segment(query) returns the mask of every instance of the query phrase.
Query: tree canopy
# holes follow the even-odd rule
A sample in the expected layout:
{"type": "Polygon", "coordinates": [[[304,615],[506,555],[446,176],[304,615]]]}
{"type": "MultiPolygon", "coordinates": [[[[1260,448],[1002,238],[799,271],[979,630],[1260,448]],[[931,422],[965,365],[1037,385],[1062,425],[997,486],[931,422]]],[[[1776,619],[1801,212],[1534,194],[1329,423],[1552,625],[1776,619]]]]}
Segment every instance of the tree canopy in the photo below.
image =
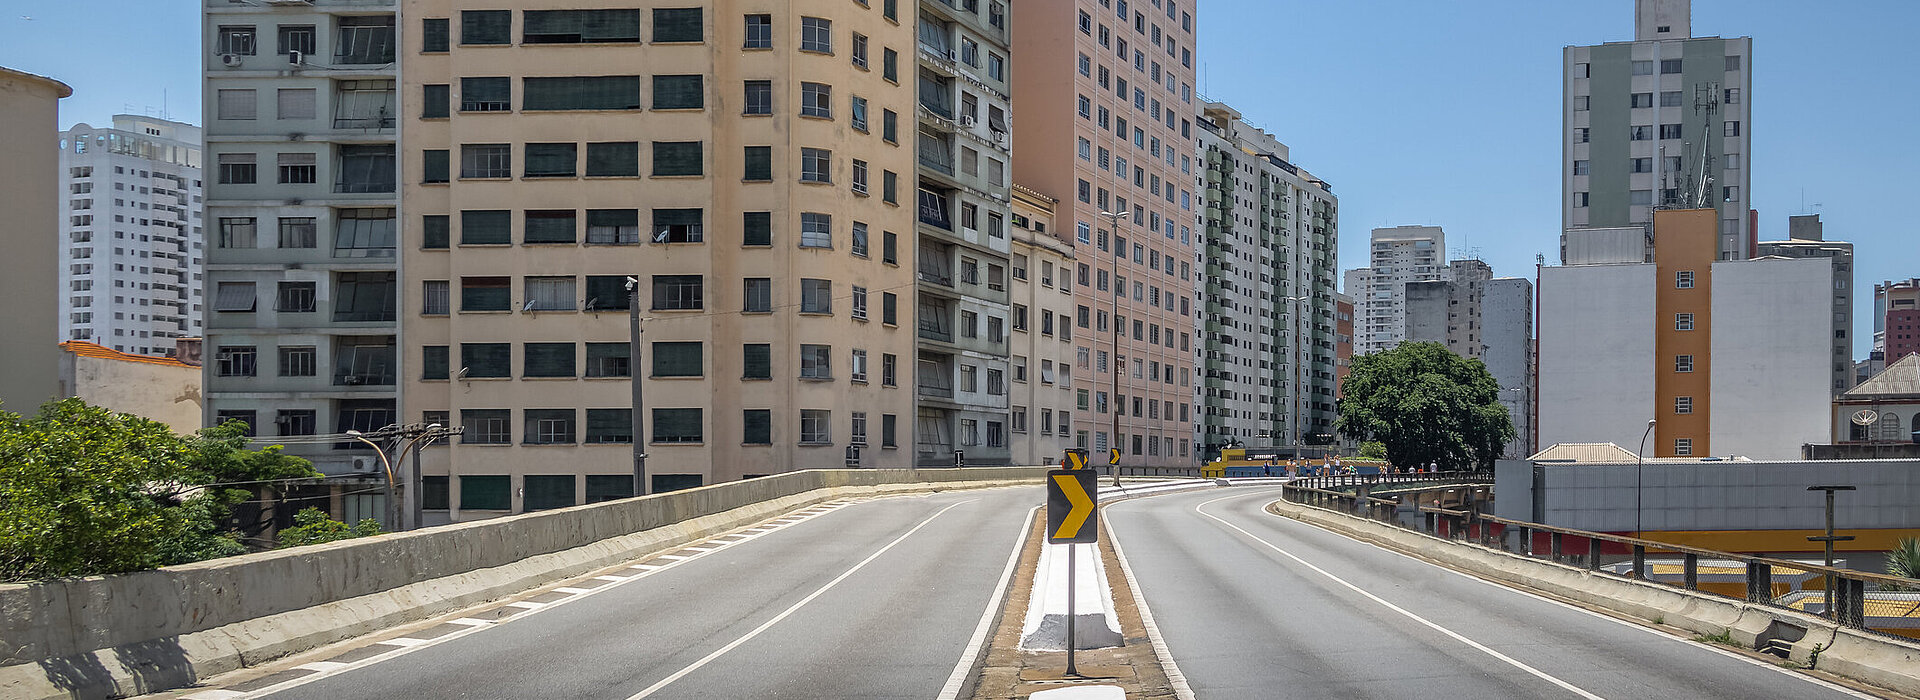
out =
{"type": "Polygon", "coordinates": [[[33,418],[0,410],[0,581],[118,573],[241,553],[247,550],[229,523],[233,507],[255,497],[270,481],[320,476],[305,459],[282,454],[277,447],[248,451],[242,427],[236,423],[205,429],[189,436],[178,435],[159,422],[90,405],[76,398],[47,402],[33,418]]]}
{"type": "Polygon", "coordinates": [[[1408,468],[1433,464],[1444,470],[1491,464],[1515,433],[1506,407],[1499,402],[1499,386],[1480,360],[1456,356],[1437,343],[1404,343],[1388,351],[1355,357],[1343,387],[1343,396],[1338,405],[1338,430],[1350,439],[1381,442],[1390,463],[1408,468]]]}

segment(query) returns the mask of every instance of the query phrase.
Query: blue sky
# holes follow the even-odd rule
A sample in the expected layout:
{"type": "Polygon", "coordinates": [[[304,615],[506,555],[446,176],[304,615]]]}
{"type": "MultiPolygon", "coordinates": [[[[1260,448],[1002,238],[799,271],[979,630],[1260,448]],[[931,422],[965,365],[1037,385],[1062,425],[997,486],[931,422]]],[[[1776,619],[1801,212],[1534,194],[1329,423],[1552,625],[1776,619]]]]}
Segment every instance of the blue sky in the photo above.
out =
{"type": "MultiPolygon", "coordinates": [[[[1560,48],[1632,38],[1632,0],[1345,0],[1337,3],[1278,0],[1203,0],[1199,14],[1201,92],[1231,105],[1290,145],[1294,161],[1332,183],[1341,200],[1341,269],[1363,263],[1368,232],[1372,227],[1424,223],[1443,226],[1456,253],[1472,251],[1493,265],[1498,275],[1531,276],[1535,254],[1558,257],[1560,48]]],[[[1920,82],[1910,70],[1916,60],[1902,48],[1920,22],[1920,3],[1903,0],[1695,0],[1695,35],[1754,36],[1752,193],[1764,239],[1783,237],[1790,214],[1820,213],[1830,238],[1857,244],[1857,355],[1870,345],[1872,282],[1920,276],[1915,221],[1897,216],[1920,176],[1920,140],[1909,137],[1912,115],[1920,112],[1920,82]]],[[[199,122],[199,3],[188,0],[6,0],[0,19],[0,65],[59,78],[77,90],[62,106],[62,125],[105,122],[116,112],[158,113],[164,107],[176,119],[199,122]]]]}

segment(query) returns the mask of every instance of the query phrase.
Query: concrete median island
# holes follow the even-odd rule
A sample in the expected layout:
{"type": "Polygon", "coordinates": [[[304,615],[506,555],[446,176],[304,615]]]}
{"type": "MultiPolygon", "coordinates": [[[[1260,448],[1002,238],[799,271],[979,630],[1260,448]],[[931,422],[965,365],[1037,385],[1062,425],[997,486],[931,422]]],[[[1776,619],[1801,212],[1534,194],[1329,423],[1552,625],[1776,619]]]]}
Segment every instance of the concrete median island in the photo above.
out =
{"type": "Polygon", "coordinates": [[[121,575],[0,585],[0,697],[28,699],[121,697],[193,685],[197,680],[349,638],[449,612],[723,532],[791,510],[838,498],[1040,483],[1044,467],[901,470],[809,470],[650,496],[228,558],[121,575]]]}

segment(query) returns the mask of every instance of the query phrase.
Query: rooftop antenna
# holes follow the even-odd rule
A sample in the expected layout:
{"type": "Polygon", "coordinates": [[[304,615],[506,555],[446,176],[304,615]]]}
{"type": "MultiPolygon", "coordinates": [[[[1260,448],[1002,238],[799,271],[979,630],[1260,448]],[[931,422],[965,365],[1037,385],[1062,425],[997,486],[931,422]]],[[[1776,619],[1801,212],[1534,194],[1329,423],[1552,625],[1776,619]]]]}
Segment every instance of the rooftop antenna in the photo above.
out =
{"type": "Polygon", "coordinates": [[[1714,162],[1711,145],[1711,129],[1714,118],[1719,111],[1721,95],[1720,84],[1715,81],[1703,84],[1696,84],[1694,92],[1694,110],[1696,114],[1704,114],[1705,118],[1702,128],[1699,168],[1700,177],[1694,189],[1693,198],[1690,204],[1691,208],[1706,208],[1709,202],[1708,194],[1712,183],[1711,168],[1714,162]]]}

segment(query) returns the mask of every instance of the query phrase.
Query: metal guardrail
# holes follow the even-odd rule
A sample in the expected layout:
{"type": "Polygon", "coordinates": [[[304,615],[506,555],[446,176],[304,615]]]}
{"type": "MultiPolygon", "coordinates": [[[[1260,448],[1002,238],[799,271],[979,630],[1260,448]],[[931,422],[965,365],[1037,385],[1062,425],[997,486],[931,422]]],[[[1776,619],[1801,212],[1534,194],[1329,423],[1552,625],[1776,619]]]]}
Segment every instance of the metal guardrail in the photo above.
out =
{"type": "MultiPolygon", "coordinates": [[[[1825,576],[1832,602],[1823,615],[1849,627],[1866,629],[1865,600],[1870,585],[1878,590],[1905,591],[1920,589],[1920,580],[1767,557],[1734,553],[1497,517],[1472,511],[1419,506],[1421,528],[1409,528],[1440,538],[1472,542],[1511,553],[1566,564],[1582,564],[1595,573],[1647,581],[1647,552],[1681,554],[1683,575],[1678,587],[1699,592],[1699,570],[1701,558],[1737,562],[1745,566],[1745,601],[1777,607],[1773,593],[1773,571],[1787,569],[1825,576]],[[1618,556],[1630,556],[1632,570],[1626,575],[1602,569],[1608,543],[1617,545],[1618,556]],[[1537,549],[1535,539],[1538,534],[1546,534],[1545,550],[1537,549]]],[[[1308,484],[1314,480],[1300,480],[1283,487],[1283,498],[1296,503],[1331,509],[1405,528],[1398,515],[1401,504],[1397,499],[1380,499],[1308,484]]]]}
{"type": "Polygon", "coordinates": [[[1330,490],[1354,490],[1364,486],[1371,490],[1387,487],[1427,484],[1464,486],[1474,484],[1493,484],[1493,474],[1489,471],[1451,471],[1443,472],[1390,473],[1386,474],[1338,474],[1309,477],[1293,482],[1306,487],[1330,490]]]}

